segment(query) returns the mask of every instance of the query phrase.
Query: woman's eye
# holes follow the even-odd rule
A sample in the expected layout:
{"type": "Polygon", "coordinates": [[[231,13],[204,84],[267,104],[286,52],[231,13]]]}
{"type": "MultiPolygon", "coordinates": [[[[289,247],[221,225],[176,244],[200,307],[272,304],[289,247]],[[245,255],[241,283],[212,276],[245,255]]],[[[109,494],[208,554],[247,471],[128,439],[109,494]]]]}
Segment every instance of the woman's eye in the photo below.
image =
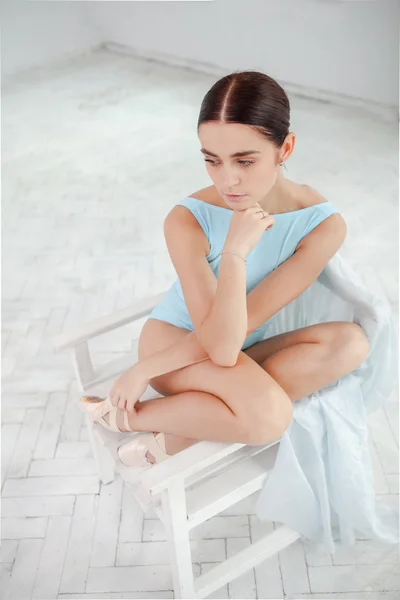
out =
{"type": "MultiPolygon", "coordinates": [[[[254,164],[254,161],[239,160],[238,163],[246,167],[251,165],[254,164]]],[[[214,166],[218,164],[218,163],[215,162],[210,160],[211,159],[205,159],[205,162],[209,162],[210,164],[214,166]]]]}

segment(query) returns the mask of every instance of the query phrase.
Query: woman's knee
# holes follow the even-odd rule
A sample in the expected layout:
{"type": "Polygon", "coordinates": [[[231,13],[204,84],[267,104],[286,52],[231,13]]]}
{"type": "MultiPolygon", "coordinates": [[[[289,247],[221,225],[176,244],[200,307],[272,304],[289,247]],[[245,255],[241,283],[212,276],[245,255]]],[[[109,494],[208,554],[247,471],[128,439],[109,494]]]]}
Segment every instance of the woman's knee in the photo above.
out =
{"type": "Polygon", "coordinates": [[[357,323],[343,323],[338,327],[330,348],[333,359],[337,360],[341,357],[346,363],[351,370],[357,368],[367,357],[370,350],[370,346],[366,335],[363,330],[357,323]]]}
{"type": "Polygon", "coordinates": [[[290,398],[283,390],[266,391],[263,397],[252,400],[257,402],[257,409],[252,412],[252,417],[245,418],[245,427],[248,445],[260,445],[268,443],[278,439],[283,435],[289,426],[293,419],[293,404],[290,398]]]}

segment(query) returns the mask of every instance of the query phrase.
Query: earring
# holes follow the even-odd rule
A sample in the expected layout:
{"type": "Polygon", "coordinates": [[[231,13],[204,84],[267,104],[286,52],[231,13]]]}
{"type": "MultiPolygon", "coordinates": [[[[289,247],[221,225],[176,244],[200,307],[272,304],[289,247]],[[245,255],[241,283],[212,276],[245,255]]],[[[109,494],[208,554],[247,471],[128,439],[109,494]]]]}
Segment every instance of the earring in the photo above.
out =
{"type": "Polygon", "coordinates": [[[287,169],[286,165],[283,161],[279,163],[280,168],[281,167],[285,167],[285,170],[287,170],[287,169]]]}

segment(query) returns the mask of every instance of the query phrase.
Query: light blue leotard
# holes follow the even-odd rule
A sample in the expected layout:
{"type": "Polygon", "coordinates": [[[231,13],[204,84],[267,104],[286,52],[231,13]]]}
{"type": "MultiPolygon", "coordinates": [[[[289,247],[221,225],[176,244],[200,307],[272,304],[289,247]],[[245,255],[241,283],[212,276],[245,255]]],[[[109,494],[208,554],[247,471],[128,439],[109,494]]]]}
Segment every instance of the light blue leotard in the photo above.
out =
{"type": "MultiPolygon", "coordinates": [[[[246,284],[247,294],[275,269],[293,255],[299,242],[319,224],[331,214],[341,212],[330,202],[324,202],[316,205],[293,211],[274,215],[275,223],[271,229],[266,230],[258,244],[247,256],[246,275],[246,284]]],[[[218,276],[221,253],[228,231],[233,210],[210,204],[192,197],[186,197],[177,204],[187,207],[195,217],[204,231],[210,246],[210,253],[206,256],[210,266],[217,278],[218,276]]],[[[166,293],[160,302],[151,313],[149,317],[170,323],[177,326],[194,332],[193,324],[186,305],[181,284],[178,279],[166,293]]],[[[266,338],[269,325],[271,318],[247,337],[241,349],[245,349],[266,338]]]]}

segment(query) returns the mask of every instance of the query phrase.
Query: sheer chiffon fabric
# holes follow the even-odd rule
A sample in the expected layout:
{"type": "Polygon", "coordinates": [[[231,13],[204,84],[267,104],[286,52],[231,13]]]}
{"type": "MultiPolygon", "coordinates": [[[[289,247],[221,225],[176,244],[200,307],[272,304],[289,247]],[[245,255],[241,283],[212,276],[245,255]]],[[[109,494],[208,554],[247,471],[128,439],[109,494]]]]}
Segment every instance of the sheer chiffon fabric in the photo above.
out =
{"type": "Polygon", "coordinates": [[[377,505],[372,463],[368,445],[369,433],[367,416],[381,407],[396,385],[398,370],[398,343],[389,303],[371,293],[347,262],[338,252],[329,263],[314,284],[271,319],[265,338],[317,323],[332,321],[354,321],[362,327],[369,340],[370,352],[363,364],[353,372],[321,390],[295,402],[293,421],[281,439],[274,468],[267,478],[257,500],[256,513],[259,519],[283,523],[299,532],[307,538],[324,545],[330,554],[336,551],[336,543],[353,545],[358,535],[392,544],[399,542],[397,514],[384,505],[377,505]]]}

